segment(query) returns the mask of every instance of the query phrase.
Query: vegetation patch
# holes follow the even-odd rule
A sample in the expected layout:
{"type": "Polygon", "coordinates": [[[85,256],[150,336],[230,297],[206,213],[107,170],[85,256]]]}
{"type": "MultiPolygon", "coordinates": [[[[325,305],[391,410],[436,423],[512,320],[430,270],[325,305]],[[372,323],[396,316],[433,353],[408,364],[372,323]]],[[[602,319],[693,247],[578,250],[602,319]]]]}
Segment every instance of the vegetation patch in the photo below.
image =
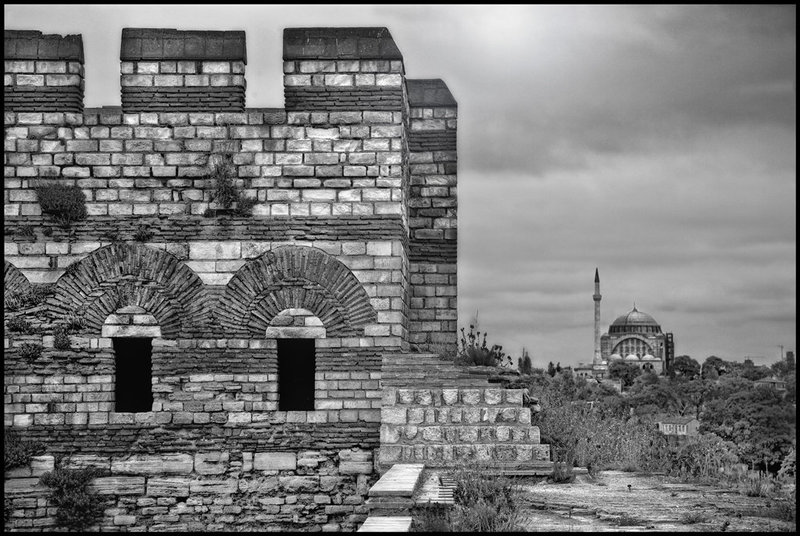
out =
{"type": "Polygon", "coordinates": [[[71,349],[71,345],[69,336],[69,332],[65,326],[56,326],[53,331],[54,341],[54,348],[61,350],[67,350],[71,349]]]}
{"type": "Polygon", "coordinates": [[[146,242],[150,240],[154,236],[154,232],[150,230],[148,226],[144,225],[139,225],[134,235],[134,240],[141,242],[146,242]]]}
{"type": "Polygon", "coordinates": [[[43,213],[49,214],[54,217],[56,221],[63,225],[68,225],[72,222],[82,220],[87,217],[87,213],[85,203],[85,196],[82,190],[76,186],[69,186],[57,183],[36,184],[35,188],[41,208],[43,213]]]}
{"type": "MultiPolygon", "coordinates": [[[[237,170],[234,160],[234,151],[229,147],[209,155],[209,171],[207,178],[212,181],[211,201],[217,203],[222,209],[227,210],[233,208],[234,215],[246,216],[251,214],[253,206],[257,203],[257,199],[246,197],[236,184],[237,176],[237,170]]],[[[215,215],[216,211],[212,209],[207,209],[204,215],[209,216],[215,215]]]]}
{"type": "Polygon", "coordinates": [[[515,481],[509,477],[493,475],[487,467],[472,465],[454,470],[448,474],[457,483],[454,493],[455,505],[449,508],[432,507],[414,509],[414,530],[420,532],[523,532],[521,510],[522,506],[515,481]]]}
{"type": "Polygon", "coordinates": [[[16,332],[24,334],[32,334],[36,332],[36,329],[26,320],[20,317],[12,317],[6,322],[6,326],[8,330],[12,332],[16,332]]]}
{"type": "Polygon", "coordinates": [[[461,334],[459,350],[455,362],[457,364],[471,366],[511,366],[511,356],[506,356],[502,350],[502,346],[496,344],[489,347],[486,342],[487,336],[487,332],[476,331],[477,322],[470,325],[470,332],[465,334],[464,328],[461,328],[461,334]]]}
{"type": "Polygon", "coordinates": [[[94,524],[101,518],[104,510],[104,505],[97,494],[89,490],[89,485],[94,478],[101,475],[101,471],[95,468],[71,469],[64,469],[59,462],[54,471],[46,473],[40,479],[41,483],[51,488],[50,500],[57,506],[56,521],[59,526],[75,531],[82,531],[94,524]]]}
{"type": "Polygon", "coordinates": [[[45,450],[44,444],[40,442],[28,441],[21,439],[18,433],[14,430],[10,428],[4,428],[4,440],[3,445],[4,455],[5,471],[18,467],[27,466],[30,462],[32,457],[43,454],[45,450]]]}
{"type": "Polygon", "coordinates": [[[6,310],[11,311],[16,311],[33,307],[40,304],[52,291],[48,288],[39,287],[31,285],[24,290],[20,291],[13,290],[5,292],[4,299],[4,305],[6,310]]]}
{"type": "Polygon", "coordinates": [[[28,343],[23,343],[20,348],[20,357],[27,361],[33,361],[37,359],[41,356],[42,352],[42,346],[38,344],[28,343]]]}

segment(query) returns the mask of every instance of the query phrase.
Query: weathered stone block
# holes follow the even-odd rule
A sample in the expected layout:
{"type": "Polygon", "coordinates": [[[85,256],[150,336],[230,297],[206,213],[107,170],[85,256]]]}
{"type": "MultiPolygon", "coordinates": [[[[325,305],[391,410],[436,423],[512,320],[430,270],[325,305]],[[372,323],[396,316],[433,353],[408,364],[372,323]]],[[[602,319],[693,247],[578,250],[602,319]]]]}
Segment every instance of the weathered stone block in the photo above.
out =
{"type": "Polygon", "coordinates": [[[94,479],[89,488],[101,495],[140,495],[145,493],[145,477],[139,477],[109,476],[111,477],[99,477],[94,479]]]}
{"type": "Polygon", "coordinates": [[[147,481],[147,495],[152,496],[181,497],[189,496],[190,486],[190,479],[186,478],[176,478],[150,477],[147,481]]]}
{"type": "Polygon", "coordinates": [[[192,472],[194,465],[194,461],[192,456],[188,454],[171,454],[155,455],[144,454],[140,455],[134,455],[126,460],[114,460],[111,464],[111,469],[112,473],[125,474],[187,474],[192,472]]]}
{"type": "Polygon", "coordinates": [[[255,453],[253,463],[254,470],[261,471],[270,471],[293,470],[297,469],[297,458],[295,453],[291,452],[268,452],[266,453],[255,453]]]}

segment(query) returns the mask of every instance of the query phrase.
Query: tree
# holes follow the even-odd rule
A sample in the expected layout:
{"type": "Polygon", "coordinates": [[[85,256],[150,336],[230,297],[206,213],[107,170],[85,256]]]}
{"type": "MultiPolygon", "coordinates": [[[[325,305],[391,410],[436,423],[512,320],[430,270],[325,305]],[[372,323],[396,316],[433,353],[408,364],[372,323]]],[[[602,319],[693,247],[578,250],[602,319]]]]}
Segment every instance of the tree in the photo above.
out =
{"type": "Polygon", "coordinates": [[[711,374],[715,374],[715,379],[729,371],[726,362],[720,358],[712,355],[706,359],[702,366],[701,374],[704,379],[711,374]]]}
{"type": "Polygon", "coordinates": [[[562,370],[562,366],[561,368],[560,363],[559,361],[556,365],[555,369],[556,373],[560,373],[562,370]]]}
{"type": "Polygon", "coordinates": [[[675,375],[679,375],[687,379],[691,379],[700,374],[700,367],[699,363],[688,355],[682,355],[676,357],[674,360],[672,370],[675,375]]]}
{"type": "Polygon", "coordinates": [[[609,377],[613,379],[620,379],[623,385],[623,389],[631,386],[637,376],[641,375],[641,370],[637,365],[626,362],[622,360],[614,360],[609,367],[609,377]]]}
{"type": "Polygon", "coordinates": [[[549,377],[554,377],[556,373],[556,369],[554,364],[552,362],[549,362],[547,368],[547,373],[551,376],[549,377]]]}
{"type": "Polygon", "coordinates": [[[532,372],[532,361],[527,351],[524,347],[522,351],[522,356],[518,360],[518,368],[521,374],[530,375],[532,372]]]}

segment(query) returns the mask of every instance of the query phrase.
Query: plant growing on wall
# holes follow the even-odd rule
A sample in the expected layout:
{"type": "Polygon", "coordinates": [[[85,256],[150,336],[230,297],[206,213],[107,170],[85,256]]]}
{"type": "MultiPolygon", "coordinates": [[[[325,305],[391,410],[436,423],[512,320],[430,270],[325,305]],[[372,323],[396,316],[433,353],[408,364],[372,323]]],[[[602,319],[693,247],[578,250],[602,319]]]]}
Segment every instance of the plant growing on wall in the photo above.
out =
{"type": "Polygon", "coordinates": [[[42,346],[38,344],[28,343],[24,343],[20,348],[20,355],[24,360],[31,361],[37,359],[41,356],[42,350],[42,346]]]}
{"type": "Polygon", "coordinates": [[[134,240],[141,242],[146,242],[150,240],[154,236],[154,232],[150,230],[148,226],[144,225],[139,225],[134,235],[134,240]]]}
{"type": "Polygon", "coordinates": [[[510,358],[506,356],[502,350],[502,346],[496,344],[488,347],[486,341],[487,334],[485,331],[481,340],[481,332],[476,330],[476,325],[471,323],[469,333],[465,334],[464,328],[461,328],[461,335],[459,351],[456,363],[466,365],[489,366],[505,366],[510,365],[510,358]]]}
{"type": "Polygon", "coordinates": [[[6,326],[8,330],[12,332],[16,332],[26,334],[30,334],[35,333],[35,328],[26,320],[22,318],[18,317],[12,317],[6,322],[6,326]]]}
{"type": "Polygon", "coordinates": [[[85,196],[82,190],[76,186],[71,186],[55,183],[43,183],[35,186],[35,190],[43,213],[50,214],[62,225],[69,225],[71,222],[86,219],[87,214],[85,203],[85,196]]]}
{"type": "MultiPolygon", "coordinates": [[[[230,142],[227,147],[209,155],[209,173],[207,178],[213,181],[213,189],[211,193],[211,200],[225,209],[230,209],[235,203],[234,213],[238,215],[249,215],[257,201],[256,199],[245,197],[236,184],[237,170],[234,160],[234,152],[230,142]]],[[[211,215],[212,211],[208,210],[205,215],[211,215]]]]}
{"type": "Polygon", "coordinates": [[[44,445],[40,442],[22,440],[17,431],[10,428],[4,428],[4,439],[3,446],[4,454],[5,472],[11,469],[28,465],[32,457],[43,453],[45,449],[44,445]]]}
{"type": "Polygon", "coordinates": [[[69,350],[71,347],[70,343],[69,334],[67,328],[63,326],[56,326],[53,331],[54,341],[54,348],[61,350],[69,350]]]}
{"type": "Polygon", "coordinates": [[[51,292],[49,288],[29,286],[24,290],[11,290],[6,292],[4,296],[4,306],[7,311],[16,311],[33,307],[41,303],[51,292]]]}
{"type": "Polygon", "coordinates": [[[89,490],[89,485],[95,477],[100,476],[101,472],[97,468],[67,469],[58,463],[54,471],[43,474],[40,479],[41,483],[51,488],[50,499],[57,505],[56,521],[59,526],[75,531],[82,531],[97,522],[103,514],[104,506],[97,494],[89,490]]]}

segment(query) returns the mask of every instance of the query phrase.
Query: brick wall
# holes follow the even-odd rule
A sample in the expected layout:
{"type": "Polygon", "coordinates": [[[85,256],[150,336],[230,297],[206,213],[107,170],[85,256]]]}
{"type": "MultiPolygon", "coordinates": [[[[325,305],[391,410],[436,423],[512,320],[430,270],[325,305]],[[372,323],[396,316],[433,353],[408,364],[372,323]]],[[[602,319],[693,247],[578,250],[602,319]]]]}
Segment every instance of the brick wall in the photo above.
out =
{"type": "Polygon", "coordinates": [[[49,112],[62,111],[80,113],[83,109],[84,77],[84,64],[82,39],[80,35],[45,35],[37,31],[21,31],[5,30],[4,35],[4,111],[25,112],[49,112]]]}
{"type": "MultiPolygon", "coordinates": [[[[427,113],[411,109],[402,56],[386,28],[286,29],[283,42],[285,109],[246,108],[244,99],[246,52],[243,32],[203,32],[160,29],[124,29],[121,50],[121,107],[82,108],[83,60],[79,36],[43,36],[37,32],[6,32],[6,97],[4,149],[4,286],[14,305],[4,310],[5,335],[4,342],[4,422],[27,438],[45,441],[49,454],[76,453],[99,461],[111,473],[97,484],[108,501],[102,530],[159,530],[172,525],[191,530],[238,530],[245,526],[353,530],[365,515],[362,504],[372,472],[372,450],[379,448],[382,401],[381,363],[386,355],[408,351],[412,346],[455,342],[455,204],[454,101],[432,115],[446,115],[444,143],[427,134],[411,139],[409,132],[427,130],[427,113]],[[152,411],[115,412],[115,337],[152,338],[152,411]],[[280,338],[314,338],[313,411],[279,411],[278,346],[280,338]],[[51,183],[77,186],[85,194],[88,217],[65,226],[42,212],[35,187],[51,183]],[[232,212],[214,201],[213,168],[226,154],[231,157],[233,186],[255,203],[249,216],[232,212]],[[143,469],[169,463],[183,459],[178,483],[160,482],[174,477],[143,469]],[[69,349],[56,348],[56,330],[69,324],[69,349]],[[21,304],[19,297],[33,291],[47,293],[41,302],[21,304]],[[292,467],[268,467],[274,451],[276,460],[294,460],[292,467]],[[40,357],[22,357],[31,344],[43,347],[40,357]],[[428,159],[436,169],[415,167],[428,159]]],[[[14,484],[14,529],[51,530],[53,509],[27,482],[14,484]]]]}

